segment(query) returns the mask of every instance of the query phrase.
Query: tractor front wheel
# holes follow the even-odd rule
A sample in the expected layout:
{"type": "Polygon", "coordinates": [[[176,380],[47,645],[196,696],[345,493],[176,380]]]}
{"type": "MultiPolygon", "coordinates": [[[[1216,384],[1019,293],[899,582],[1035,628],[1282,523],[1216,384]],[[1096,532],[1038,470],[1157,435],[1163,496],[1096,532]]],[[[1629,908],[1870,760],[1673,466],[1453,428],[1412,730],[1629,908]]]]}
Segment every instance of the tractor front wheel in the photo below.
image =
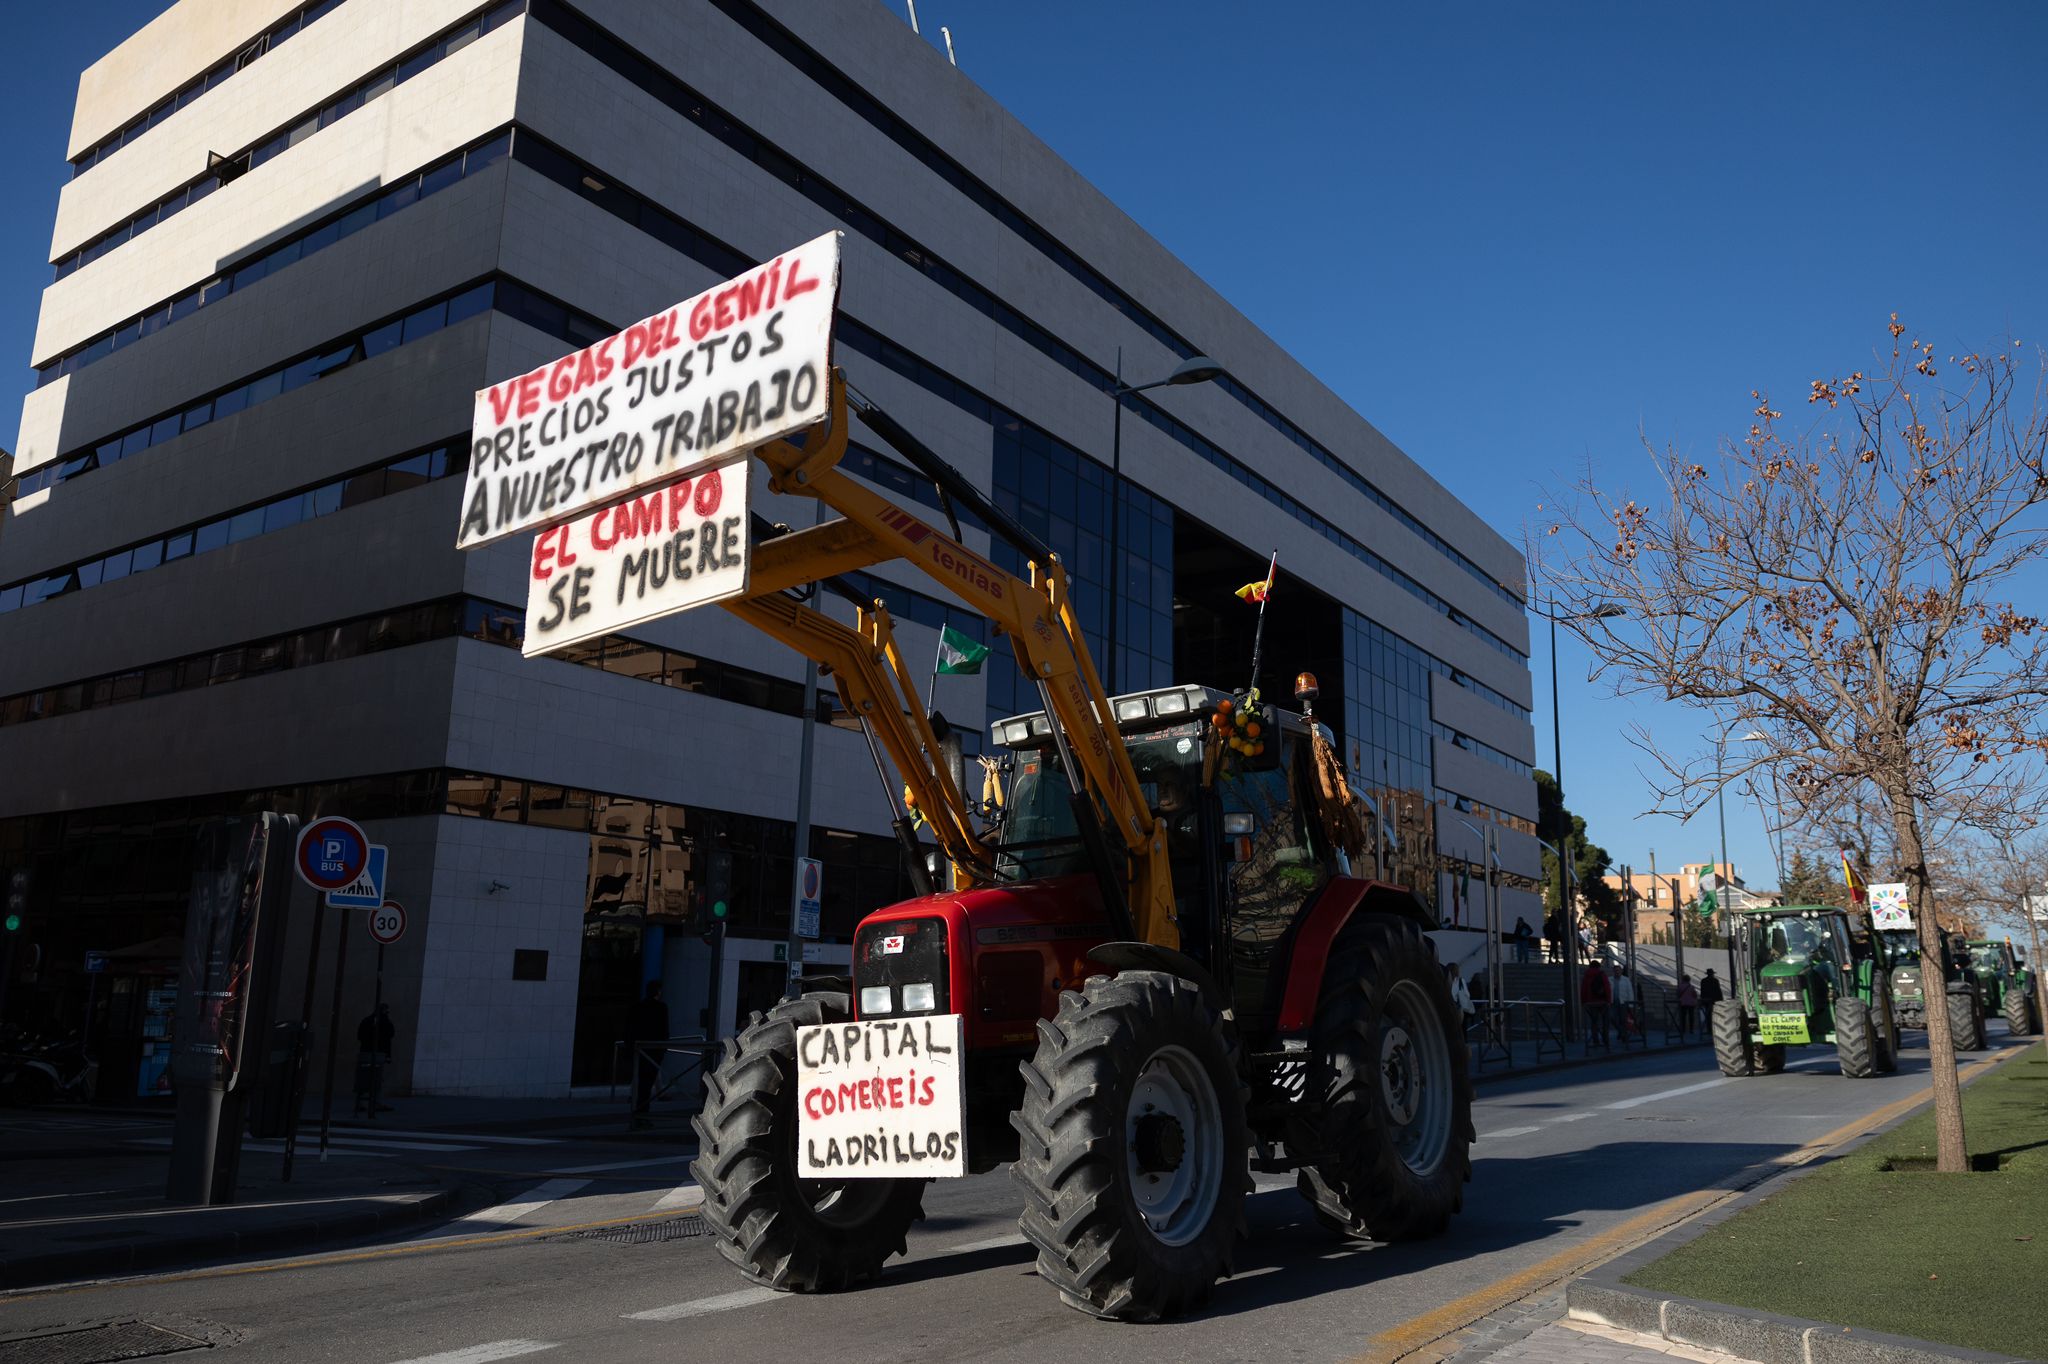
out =
{"type": "Polygon", "coordinates": [[[2032,1008],[2031,992],[2014,986],[2006,990],[2002,1011],[2011,1034],[2016,1037],[2030,1035],[2035,1031],[2031,1020],[2032,1008]]]}
{"type": "Polygon", "coordinates": [[[1019,1228],[1037,1251],[1037,1271],[1074,1308],[1105,1320],[1154,1321],[1175,1316],[1205,1301],[1218,1278],[1230,1274],[1237,1244],[1247,1233],[1245,1198],[1250,1186],[1244,1088],[1238,1072],[1235,1030],[1194,983],[1161,971],[1129,970],[1062,993],[1054,1019],[1039,1021],[1037,1052],[1021,1065],[1025,1097],[1011,1121],[1021,1136],[1013,1171],[1026,1196],[1019,1228]]]}
{"type": "Polygon", "coordinates": [[[1959,1051],[1981,1051],[1986,1045],[1982,1010],[1975,993],[1966,987],[1950,989],[1945,996],[1951,1036],[1955,1049],[1959,1051]]]}
{"type": "Polygon", "coordinates": [[[1322,1107],[1321,1158],[1298,1174],[1298,1187],[1326,1225],[1346,1236],[1381,1241],[1415,1240],[1437,1234],[1461,1206],[1474,1135],[1466,1048],[1460,1040],[1446,978],[1421,930],[1403,919],[1363,913],[1346,925],[1328,958],[1314,1028],[1309,1098],[1322,1107]]]}
{"type": "Polygon", "coordinates": [[[1832,1009],[1841,1074],[1848,1078],[1869,1078],[1877,1073],[1879,1045],[1870,1006],[1854,996],[1836,999],[1832,1009]]]}
{"type": "Polygon", "coordinates": [[[922,1217],[923,1179],[857,1179],[818,1182],[799,1178],[797,1139],[796,1029],[801,1026],[848,1021],[852,1014],[845,993],[819,992],[781,1003],[725,1043],[721,1062],[708,1079],[705,1106],[694,1122],[701,1152],[690,1168],[704,1192],[702,1211],[720,1253],[752,1282],[780,1290],[807,1292],[839,1290],[873,1279],[890,1256],[905,1253],[908,1228],[922,1217]]]}
{"type": "Polygon", "coordinates": [[[1755,1057],[1749,1038],[1749,1021],[1738,1000],[1724,999],[1713,1004],[1710,1015],[1710,1029],[1718,1067],[1725,1076],[1746,1077],[1756,1073],[1755,1057]]]}

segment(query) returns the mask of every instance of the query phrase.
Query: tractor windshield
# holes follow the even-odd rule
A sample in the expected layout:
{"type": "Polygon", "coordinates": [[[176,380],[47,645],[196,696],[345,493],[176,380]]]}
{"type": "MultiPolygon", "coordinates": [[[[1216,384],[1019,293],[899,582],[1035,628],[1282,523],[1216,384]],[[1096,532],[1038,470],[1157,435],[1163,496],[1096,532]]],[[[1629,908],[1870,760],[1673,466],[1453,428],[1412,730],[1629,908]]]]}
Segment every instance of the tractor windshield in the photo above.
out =
{"type": "Polygon", "coordinates": [[[1902,964],[1917,961],[1919,954],[1919,941],[1917,931],[1913,929],[1892,928],[1881,930],[1881,936],[1889,949],[1893,962],[1902,964]]]}
{"type": "MultiPolygon", "coordinates": [[[[1087,863],[1071,803],[1071,789],[1052,748],[1019,751],[999,843],[999,870],[1006,879],[1027,880],[1086,871],[1087,863]]],[[[1150,808],[1166,825],[1171,853],[1195,839],[1194,811],[1201,769],[1201,745],[1194,725],[1178,730],[1126,738],[1126,747],[1150,808]]]]}
{"type": "Polygon", "coordinates": [[[1972,944],[1970,950],[1974,966],[1980,970],[1996,972],[2003,969],[2003,945],[1995,943],[1972,944]]]}

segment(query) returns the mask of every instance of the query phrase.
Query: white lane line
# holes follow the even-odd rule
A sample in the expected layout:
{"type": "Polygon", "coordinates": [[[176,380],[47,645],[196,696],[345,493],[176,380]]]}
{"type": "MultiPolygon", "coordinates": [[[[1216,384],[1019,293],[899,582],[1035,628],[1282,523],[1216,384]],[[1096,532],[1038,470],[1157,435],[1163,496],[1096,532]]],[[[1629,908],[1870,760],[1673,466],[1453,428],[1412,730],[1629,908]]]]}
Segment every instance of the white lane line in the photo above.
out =
{"type": "Polygon", "coordinates": [[[1558,1115],[1548,1119],[1547,1122],[1551,1124],[1560,1124],[1573,1122],[1593,1117],[1594,1113],[1590,1111],[1558,1115]]]}
{"type": "Polygon", "coordinates": [[[557,1348],[559,1343],[521,1339],[512,1339],[483,1344],[401,1361],[397,1364],[483,1364],[557,1348]]]}
{"type": "Polygon", "coordinates": [[[939,1249],[937,1255],[949,1255],[973,1253],[990,1250],[1009,1248],[1026,1244],[1025,1238],[1019,1233],[1012,1232],[1006,1235],[946,1246],[939,1249]]]}
{"type": "Polygon", "coordinates": [[[1729,1077],[1717,1077],[1706,1081],[1614,1102],[1603,1105],[1605,1110],[1624,1110],[1659,1101],[1698,1092],[1729,1083],[1729,1077]]]}
{"type": "Polygon", "coordinates": [[[624,1319],[633,1320],[667,1322],[716,1313],[763,1303],[790,1296],[767,1288],[750,1288],[729,1293],[624,1315],[624,1319]]]}
{"type": "Polygon", "coordinates": [[[703,1188],[693,1183],[678,1186],[662,1196],[653,1206],[652,1211],[657,1212],[696,1208],[704,1202],[703,1188]]]}
{"type": "Polygon", "coordinates": [[[557,1172],[563,1174],[591,1174],[623,1169],[642,1168],[690,1161],[695,1157],[688,1155],[673,1155],[661,1157],[595,1164],[578,1167],[567,1167],[557,1172]]]}
{"type": "Polygon", "coordinates": [[[590,1181],[582,1179],[551,1179],[532,1188],[521,1200],[498,1205],[470,1214],[458,1221],[466,1223],[510,1224],[539,1209],[586,1186],[590,1181]]]}
{"type": "Polygon", "coordinates": [[[1499,1140],[1532,1134],[1541,1130],[1540,1126],[1519,1126],[1479,1134],[1479,1141],[1499,1140]]]}
{"type": "MultiPolygon", "coordinates": [[[[497,1145],[543,1145],[560,1144],[560,1139],[504,1136],[459,1132],[393,1129],[373,1125],[337,1124],[330,1131],[367,1138],[383,1136],[469,1142],[497,1145]]],[[[301,1126],[302,1139],[307,1132],[317,1134],[318,1128],[315,1124],[301,1126]]]]}

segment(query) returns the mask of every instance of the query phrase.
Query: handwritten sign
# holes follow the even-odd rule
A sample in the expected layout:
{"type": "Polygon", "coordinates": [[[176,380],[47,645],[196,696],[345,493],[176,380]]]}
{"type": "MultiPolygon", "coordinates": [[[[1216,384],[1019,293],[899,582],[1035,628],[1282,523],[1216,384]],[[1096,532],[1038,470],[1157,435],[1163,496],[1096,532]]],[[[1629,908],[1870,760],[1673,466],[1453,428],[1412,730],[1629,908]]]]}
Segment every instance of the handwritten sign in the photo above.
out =
{"type": "Polygon", "coordinates": [[[839,281],[839,233],[828,233],[728,281],[524,375],[478,390],[457,546],[466,550],[523,531],[567,521],[628,495],[704,469],[826,418],[831,332],[839,281]]]}
{"type": "Polygon", "coordinates": [[[956,1014],[809,1026],[797,1029],[799,1174],[805,1178],[902,1177],[956,1177],[966,1175],[961,1017],[956,1014]]]}
{"type": "Polygon", "coordinates": [[[1870,885],[1868,889],[1874,925],[1879,929],[1910,929],[1915,926],[1907,898],[1907,886],[1903,883],[1880,883],[1870,885]]]}
{"type": "Polygon", "coordinates": [[[535,536],[531,558],[523,655],[531,657],[681,610],[744,594],[749,583],[749,461],[744,460],[679,480],[535,536]]]}
{"type": "Polygon", "coordinates": [[[1763,1044],[1804,1044],[1810,1041],[1807,1018],[1802,1014],[1782,1014],[1764,1013],[1759,1018],[1759,1033],[1763,1044]]]}

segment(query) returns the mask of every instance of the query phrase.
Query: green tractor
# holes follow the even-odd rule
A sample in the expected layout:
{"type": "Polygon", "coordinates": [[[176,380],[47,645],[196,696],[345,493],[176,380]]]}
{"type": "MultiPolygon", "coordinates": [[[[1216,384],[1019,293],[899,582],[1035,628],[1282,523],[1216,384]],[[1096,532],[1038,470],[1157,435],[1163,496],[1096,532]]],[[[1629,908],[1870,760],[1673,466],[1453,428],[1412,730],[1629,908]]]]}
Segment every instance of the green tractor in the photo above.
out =
{"type": "Polygon", "coordinates": [[[1735,939],[1737,975],[1732,996],[1714,1004],[1710,1025],[1719,1069],[1727,1076],[1779,1073],[1784,1067],[1788,1046],[1834,1045],[1844,1077],[1863,1078],[1895,1070],[1899,1051],[1898,1025],[1892,1001],[1889,953],[1865,913],[1853,917],[1838,906],[1786,906],[1742,910],[1735,939]]]}
{"type": "MultiPolygon", "coordinates": [[[[1974,971],[1969,968],[1969,952],[1960,933],[1941,933],[1945,959],[1942,964],[1943,992],[1954,1048],[1959,1051],[1982,1050],[1986,1045],[1984,990],[1974,971]]],[[[1922,958],[1917,928],[1889,928],[1879,934],[1890,952],[1892,990],[1902,1027],[1925,1029],[1927,974],[1922,958]]]]}
{"type": "Polygon", "coordinates": [[[2041,1024],[2029,974],[2019,962],[2010,941],[1972,940],[1967,943],[1972,969],[1977,979],[1987,1013],[2002,1013],[2013,1036],[2027,1036],[2040,1032],[2041,1024]]]}

